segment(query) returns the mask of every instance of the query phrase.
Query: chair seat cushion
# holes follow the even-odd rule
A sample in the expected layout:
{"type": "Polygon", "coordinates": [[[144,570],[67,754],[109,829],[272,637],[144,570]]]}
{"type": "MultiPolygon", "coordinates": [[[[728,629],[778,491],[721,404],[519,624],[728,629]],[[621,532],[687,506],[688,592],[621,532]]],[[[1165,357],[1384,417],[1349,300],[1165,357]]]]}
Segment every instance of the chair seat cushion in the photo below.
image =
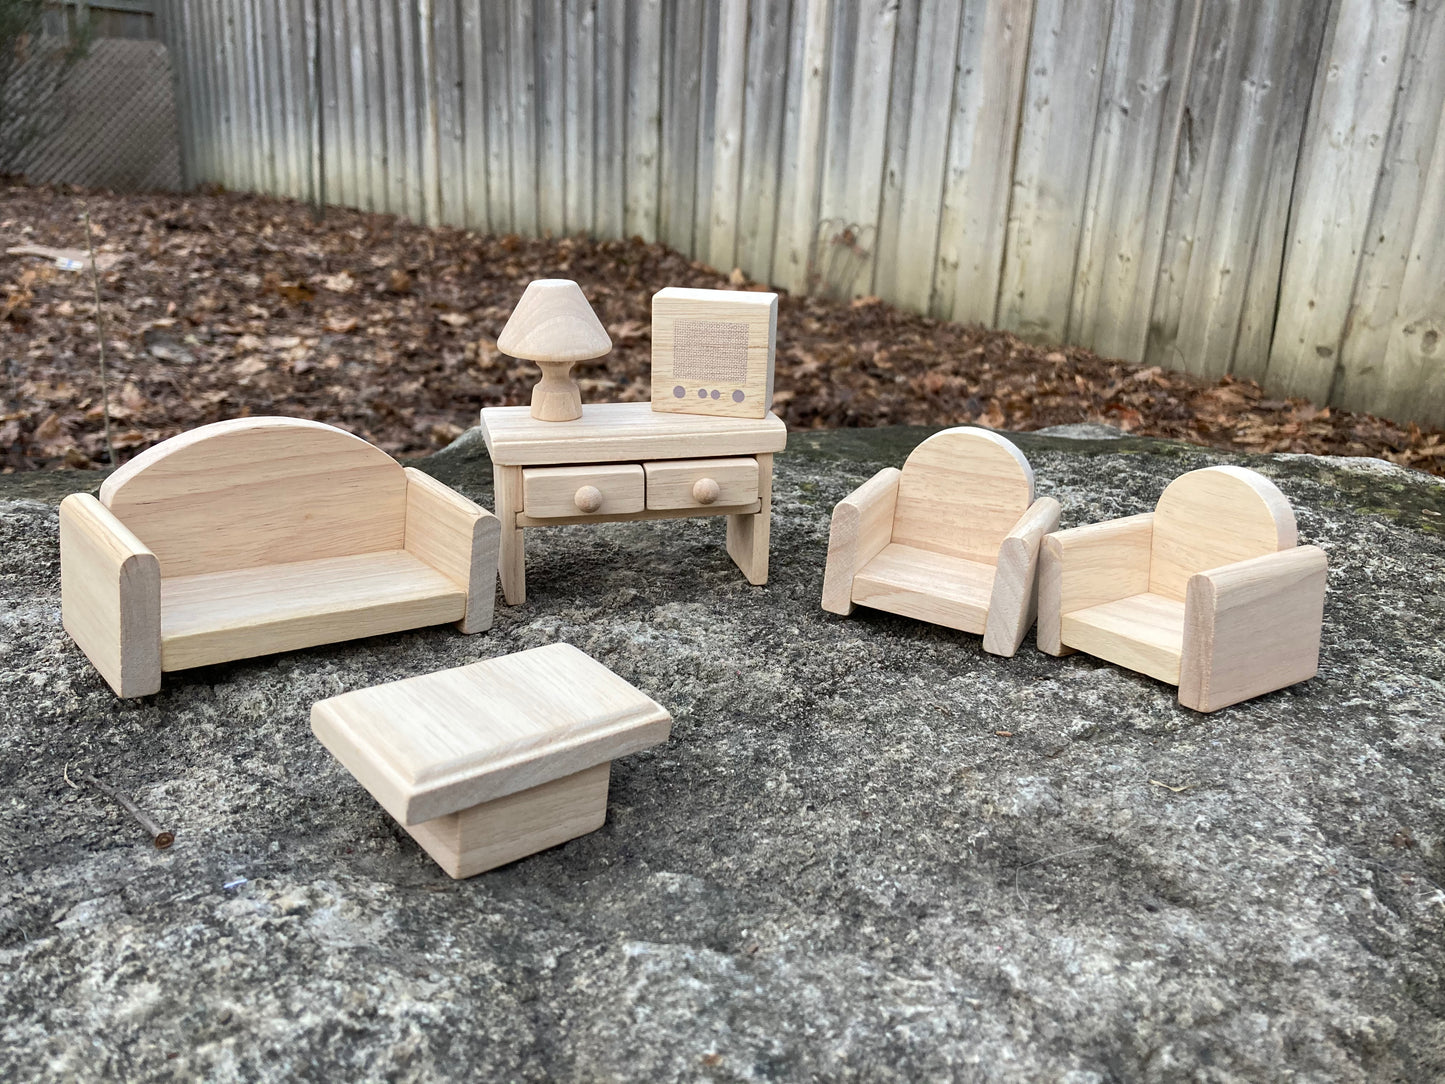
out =
{"type": "Polygon", "coordinates": [[[976,634],[984,632],[995,572],[992,565],[891,542],[878,553],[854,578],[851,598],[854,603],[976,634]]]}
{"type": "Polygon", "coordinates": [[[164,672],[460,620],[466,611],[466,590],[403,549],[360,554],[161,579],[161,652],[164,672]]]}
{"type": "Polygon", "coordinates": [[[1185,618],[1185,603],[1156,594],[1143,593],[1065,614],[1060,622],[1063,645],[1169,683],[1179,685],[1185,618]]]}

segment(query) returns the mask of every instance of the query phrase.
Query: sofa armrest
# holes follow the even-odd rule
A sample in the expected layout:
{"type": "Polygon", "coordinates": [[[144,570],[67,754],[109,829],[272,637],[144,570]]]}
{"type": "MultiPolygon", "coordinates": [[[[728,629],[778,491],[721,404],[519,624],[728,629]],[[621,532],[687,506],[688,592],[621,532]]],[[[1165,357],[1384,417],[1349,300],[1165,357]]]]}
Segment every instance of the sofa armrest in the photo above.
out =
{"type": "Polygon", "coordinates": [[[129,698],[154,694],[161,687],[161,584],[158,558],[113,514],[90,494],[71,494],[60,504],[61,601],[63,626],[118,696],[129,698]]]}
{"type": "Polygon", "coordinates": [[[1039,550],[1043,537],[1057,528],[1061,512],[1059,501],[1049,497],[1040,497],[1027,509],[1000,545],[982,645],[987,652],[1012,658],[1035,620],[1037,609],[1037,570],[1039,550]]]}
{"type": "Polygon", "coordinates": [[[1205,713],[1311,678],[1317,673],[1328,562],[1324,551],[1316,546],[1300,546],[1194,574],[1187,583],[1179,701],[1185,706],[1205,713]]]}
{"type": "Polygon", "coordinates": [[[1038,592],[1038,648],[1048,654],[1061,656],[1069,651],[1061,639],[1062,615],[1148,591],[1152,537],[1153,512],[1050,533],[1041,544],[1038,592]]]}
{"type": "Polygon", "coordinates": [[[846,616],[853,611],[851,596],[854,576],[890,542],[901,471],[892,467],[883,469],[835,506],[831,521],[821,607],[826,611],[846,616]]]}
{"type": "Polygon", "coordinates": [[[406,495],[405,549],[462,587],[467,595],[465,614],[458,626],[464,634],[489,630],[493,621],[501,525],[493,514],[420,470],[406,467],[407,486],[406,495]]]}

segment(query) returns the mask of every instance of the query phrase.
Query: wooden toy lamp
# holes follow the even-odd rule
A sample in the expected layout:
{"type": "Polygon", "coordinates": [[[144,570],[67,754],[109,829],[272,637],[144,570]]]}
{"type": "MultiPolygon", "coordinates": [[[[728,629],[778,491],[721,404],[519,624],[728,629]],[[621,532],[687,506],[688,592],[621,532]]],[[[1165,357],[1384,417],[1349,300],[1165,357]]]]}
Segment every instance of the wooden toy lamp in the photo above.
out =
{"type": "Polygon", "coordinates": [[[498,339],[497,348],[506,355],[538,363],[542,370],[542,380],[532,388],[531,417],[543,421],[571,421],[582,417],[580,389],[570,370],[578,362],[604,356],[612,349],[612,342],[575,280],[545,279],[530,282],[498,339]]]}

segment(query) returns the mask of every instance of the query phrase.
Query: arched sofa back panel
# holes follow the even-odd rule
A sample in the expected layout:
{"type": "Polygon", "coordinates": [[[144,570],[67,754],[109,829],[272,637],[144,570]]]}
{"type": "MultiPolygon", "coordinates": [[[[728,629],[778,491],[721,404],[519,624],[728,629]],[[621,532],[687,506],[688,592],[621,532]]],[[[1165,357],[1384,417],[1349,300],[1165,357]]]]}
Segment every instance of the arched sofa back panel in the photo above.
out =
{"type": "Polygon", "coordinates": [[[163,579],[404,548],[408,481],[402,467],[387,454],[355,436],[331,426],[307,420],[275,417],[217,422],[171,439],[141,454],[111,475],[101,487],[100,501],[157,556],[163,579]]]}

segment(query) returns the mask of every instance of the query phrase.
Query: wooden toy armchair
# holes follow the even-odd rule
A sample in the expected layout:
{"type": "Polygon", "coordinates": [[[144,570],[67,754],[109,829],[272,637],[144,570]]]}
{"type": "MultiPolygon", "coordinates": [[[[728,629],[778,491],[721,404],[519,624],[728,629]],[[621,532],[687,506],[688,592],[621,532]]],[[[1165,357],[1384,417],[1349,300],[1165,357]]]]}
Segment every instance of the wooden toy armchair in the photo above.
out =
{"type": "Polygon", "coordinates": [[[163,672],[453,621],[467,634],[492,626],[500,526],[493,515],[425,474],[406,467],[365,441],[332,426],[291,418],[249,418],[211,424],[161,443],[118,469],[102,485],[99,498],[74,493],[60,504],[62,624],[119,696],[134,697],[158,692],[163,672]]]}
{"type": "Polygon", "coordinates": [[[832,518],[822,604],[826,611],[846,615],[858,604],[981,635],[985,651],[1012,657],[1035,618],[1035,571],[1040,540],[1059,523],[1060,505],[1050,497],[1034,499],[1034,473],[1018,447],[999,435],[974,427],[958,427],[935,434],[913,450],[902,469],[885,468],[835,507],[832,518]]]}
{"type": "Polygon", "coordinates": [[[1053,533],[1044,540],[1040,567],[1038,647],[1053,656],[1078,650],[1178,686],[1180,704],[1205,713],[1314,677],[1318,667],[1327,559],[1317,546],[1298,546],[1295,516],[1285,496],[1266,478],[1243,467],[1223,466],[1189,472],[1167,486],[1154,512],[1053,533]]]}

